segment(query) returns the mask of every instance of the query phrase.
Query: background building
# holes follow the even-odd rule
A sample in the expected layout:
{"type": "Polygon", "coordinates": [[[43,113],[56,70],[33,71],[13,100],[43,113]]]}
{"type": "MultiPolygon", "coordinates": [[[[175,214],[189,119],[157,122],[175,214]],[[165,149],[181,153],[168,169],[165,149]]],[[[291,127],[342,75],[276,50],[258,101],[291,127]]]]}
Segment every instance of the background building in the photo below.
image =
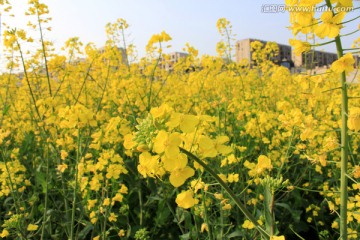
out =
{"type": "Polygon", "coordinates": [[[358,55],[354,55],[355,63],[354,62],[355,67],[354,65],[355,68],[360,68],[360,56],[358,55]]]}
{"type": "Polygon", "coordinates": [[[299,68],[312,69],[316,67],[322,67],[331,65],[333,62],[337,60],[337,55],[336,53],[332,53],[321,51],[311,50],[310,52],[304,53],[298,56],[294,54],[292,54],[292,61],[294,62],[295,68],[299,68]]]}
{"type": "MultiPolygon", "coordinates": [[[[237,41],[236,44],[235,50],[236,62],[240,62],[241,60],[246,59],[250,62],[252,61],[251,47],[251,43],[257,41],[261,42],[264,46],[266,45],[267,41],[257,39],[247,38],[249,39],[245,39],[237,41]]],[[[273,62],[279,63],[285,59],[287,60],[291,60],[291,46],[289,45],[281,44],[277,43],[278,47],[279,47],[279,51],[278,55],[273,58],[273,62]]]]}
{"type": "Polygon", "coordinates": [[[173,70],[175,64],[181,60],[182,58],[186,58],[188,55],[187,53],[181,52],[171,52],[173,53],[166,54],[166,57],[162,57],[159,62],[159,64],[160,68],[164,70],[169,71],[173,70]]]}
{"type": "MultiPolygon", "coordinates": [[[[282,63],[289,61],[290,66],[296,68],[293,70],[300,69],[313,69],[317,67],[329,67],[332,63],[338,59],[336,53],[326,52],[322,51],[312,50],[299,56],[292,53],[292,49],[290,45],[281,44],[277,43],[279,50],[279,54],[272,59],[275,63],[283,65],[282,63]]],[[[250,62],[252,61],[251,44],[252,42],[257,41],[261,42],[264,46],[268,41],[263,40],[248,38],[236,42],[235,49],[236,62],[240,62],[241,60],[246,59],[250,62]]],[[[358,67],[360,63],[360,57],[357,55],[355,55],[355,67],[358,67]]]]}
{"type": "MultiPolygon", "coordinates": [[[[121,47],[102,47],[98,49],[98,52],[101,54],[105,53],[107,51],[113,51],[113,54],[119,56],[119,61],[121,61],[117,64],[123,63],[121,64],[129,65],[129,63],[128,63],[125,49],[121,47]]],[[[103,61],[105,62],[109,59],[103,58],[103,61]]]]}

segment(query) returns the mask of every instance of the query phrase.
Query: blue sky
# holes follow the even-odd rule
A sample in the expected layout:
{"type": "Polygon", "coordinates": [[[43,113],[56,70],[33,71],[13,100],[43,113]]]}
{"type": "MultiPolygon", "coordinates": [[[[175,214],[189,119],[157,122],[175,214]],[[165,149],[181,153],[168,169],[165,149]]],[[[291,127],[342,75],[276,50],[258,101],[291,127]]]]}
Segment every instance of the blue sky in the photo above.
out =
{"type": "MultiPolygon", "coordinates": [[[[145,47],[152,34],[159,33],[164,30],[173,38],[171,43],[172,47],[166,51],[181,51],[184,46],[188,42],[200,51],[200,54],[216,55],[215,45],[221,38],[216,29],[216,20],[222,17],[227,18],[232,24],[237,39],[254,38],[288,44],[288,39],[292,37],[291,32],[286,28],[289,24],[289,13],[262,13],[262,5],[267,4],[283,4],[284,0],[191,0],[89,0],[43,0],[49,7],[50,11],[52,31],[45,37],[54,42],[58,50],[68,38],[78,36],[83,43],[94,42],[99,48],[106,42],[105,25],[109,22],[115,22],[117,18],[124,18],[130,25],[128,33],[128,41],[136,45],[141,58],[145,53],[145,47]]],[[[26,20],[23,12],[27,7],[27,0],[13,0],[14,11],[16,18],[12,20],[4,14],[1,21],[9,21],[12,26],[25,28],[26,20]]],[[[344,40],[344,45],[349,47],[356,36],[351,36],[344,40]]],[[[346,27],[344,33],[354,29],[358,24],[353,23],[346,27]]],[[[328,51],[335,51],[335,45],[320,48],[328,51]]],[[[360,1],[354,1],[355,6],[360,6],[360,1]]]]}

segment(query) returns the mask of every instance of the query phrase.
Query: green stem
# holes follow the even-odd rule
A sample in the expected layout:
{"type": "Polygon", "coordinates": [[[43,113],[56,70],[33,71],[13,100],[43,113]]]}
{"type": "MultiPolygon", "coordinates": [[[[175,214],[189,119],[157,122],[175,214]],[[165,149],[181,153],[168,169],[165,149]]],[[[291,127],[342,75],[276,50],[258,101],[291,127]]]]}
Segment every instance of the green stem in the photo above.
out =
{"type": "Polygon", "coordinates": [[[110,65],[110,60],[108,63],[107,70],[107,74],[105,80],[105,82],[103,90],[101,94],[100,100],[99,100],[96,112],[97,113],[99,112],[101,108],[101,104],[105,94],[107,86],[109,79],[111,66],[110,65]]]}
{"type": "MultiPolygon", "coordinates": [[[[347,122],[348,118],[348,101],[347,90],[346,75],[344,70],[340,75],[341,79],[341,90],[342,94],[341,99],[342,99],[341,106],[341,126],[342,124],[341,131],[341,159],[340,168],[341,166],[340,173],[340,237],[339,239],[343,240],[347,240],[347,209],[348,189],[347,191],[348,180],[346,176],[347,172],[348,157],[349,153],[348,145],[349,139],[347,122]]],[[[338,58],[341,58],[343,55],[343,50],[340,36],[336,36],[335,40],[337,51],[338,58]]],[[[326,0],[327,6],[331,7],[331,3],[330,0],[326,0]]]]}
{"type": "MultiPolygon", "coordinates": [[[[348,102],[347,91],[346,76],[344,71],[341,75],[342,97],[342,103],[341,107],[342,111],[341,118],[342,123],[341,134],[341,165],[340,188],[340,227],[341,239],[347,239],[347,202],[348,194],[347,187],[348,183],[346,175],[347,171],[348,155],[348,138],[349,140],[347,123],[348,117],[348,102]]],[[[339,37],[337,37],[337,44],[338,54],[340,58],[340,53],[342,53],[341,48],[341,42],[339,37]]]]}
{"type": "MultiPolygon", "coordinates": [[[[351,19],[343,22],[339,24],[341,24],[342,25],[353,21],[359,18],[360,18],[360,16],[358,16],[356,17],[351,19]]],[[[360,8],[355,8],[358,9],[360,8]]]]}
{"type": "Polygon", "coordinates": [[[354,30],[356,31],[353,31],[349,33],[341,35],[341,37],[343,37],[351,35],[355,33],[359,32],[359,30],[354,30]]]}
{"type": "MultiPolygon", "coordinates": [[[[68,200],[67,195],[67,191],[65,182],[64,177],[65,176],[61,175],[61,180],[63,196],[65,211],[66,221],[68,222],[70,219],[70,214],[68,200]]],[[[71,231],[68,225],[66,225],[66,232],[69,233],[71,231]]]]}
{"type": "MultiPolygon", "coordinates": [[[[224,221],[224,210],[222,208],[222,203],[219,203],[220,219],[220,232],[218,234],[219,239],[224,239],[224,224],[225,226],[224,221]]],[[[223,194],[223,192],[220,193],[223,194]]]]}
{"type": "Polygon", "coordinates": [[[232,51],[231,44],[231,36],[229,32],[228,27],[225,28],[226,33],[227,43],[228,44],[227,49],[228,53],[227,51],[227,62],[228,60],[227,64],[229,64],[231,62],[232,58],[231,51],[232,51]]]}
{"type": "Polygon", "coordinates": [[[50,178],[49,175],[49,145],[47,144],[46,162],[46,167],[45,184],[45,191],[44,208],[43,221],[41,233],[41,240],[44,239],[45,231],[45,227],[47,224],[47,217],[48,199],[48,190],[49,188],[48,183],[50,178]]]}
{"type": "Polygon", "coordinates": [[[124,29],[122,29],[121,34],[122,32],[123,47],[124,45],[125,57],[125,59],[126,57],[125,62],[127,66],[129,74],[130,72],[130,67],[128,55],[128,51],[126,41],[124,29]]]}
{"type": "Polygon", "coordinates": [[[81,155],[80,156],[81,149],[80,128],[78,129],[77,144],[77,148],[78,148],[76,152],[75,172],[75,180],[74,178],[75,184],[73,194],[72,210],[71,219],[70,234],[70,238],[71,240],[75,239],[74,236],[74,231],[75,217],[76,203],[76,199],[78,183],[78,163],[80,159],[81,155]]]}
{"type": "MultiPolygon", "coordinates": [[[[348,49],[343,49],[343,51],[351,51],[360,50],[360,48],[346,48],[348,49]]],[[[358,30],[357,29],[357,31],[358,31],[358,30]]]]}
{"type": "Polygon", "coordinates": [[[311,45],[311,46],[316,47],[322,46],[335,42],[335,40],[330,40],[332,41],[329,41],[321,43],[311,45]]]}
{"type": "Polygon", "coordinates": [[[44,60],[46,75],[49,91],[50,98],[52,96],[52,92],[50,80],[50,74],[49,74],[47,58],[45,44],[43,36],[41,21],[39,11],[38,13],[38,8],[37,11],[37,17],[39,28],[40,34],[40,38],[42,46],[42,51],[44,60]]]}
{"type": "Polygon", "coordinates": [[[85,85],[86,81],[89,76],[93,62],[95,61],[93,59],[89,66],[87,70],[87,72],[83,80],[83,82],[81,86],[77,97],[75,101],[74,106],[78,103],[80,97],[83,89],[85,85]]]}
{"type": "Polygon", "coordinates": [[[10,96],[10,83],[12,74],[14,67],[14,52],[12,49],[11,56],[11,63],[9,71],[8,81],[6,85],[6,91],[5,98],[3,103],[3,107],[2,114],[0,121],[0,126],[2,125],[4,118],[10,108],[10,102],[8,105],[8,103],[10,96]]]}
{"type": "Polygon", "coordinates": [[[193,154],[190,152],[180,147],[180,151],[184,153],[190,158],[192,159],[204,168],[210,175],[216,179],[216,180],[229,195],[230,197],[241,211],[255,226],[255,227],[264,239],[269,239],[270,237],[269,233],[266,232],[259,224],[256,220],[254,216],[253,216],[242,202],[238,199],[236,195],[222,179],[213,171],[211,167],[210,167],[205,163],[193,154]]]}
{"type": "MultiPolygon", "coordinates": [[[[174,218],[175,219],[178,226],[183,236],[184,233],[185,235],[185,231],[184,231],[182,226],[181,226],[179,217],[177,215],[173,210],[171,205],[170,205],[168,201],[166,201],[166,205],[167,205],[174,218]]],[[[211,238],[209,239],[211,240],[211,238]]]]}
{"type": "Polygon", "coordinates": [[[20,53],[21,59],[22,64],[25,78],[30,92],[31,99],[33,103],[36,113],[40,121],[41,118],[39,110],[36,104],[36,100],[33,92],[31,86],[30,81],[29,79],[27,70],[23,53],[19,42],[17,40],[16,43],[20,53]]]}
{"type": "Polygon", "coordinates": [[[139,184],[138,196],[139,198],[139,206],[140,210],[139,217],[139,225],[142,226],[143,224],[143,206],[142,195],[141,184],[139,184]]]}
{"type": "Polygon", "coordinates": [[[207,230],[209,239],[210,240],[214,239],[211,226],[207,210],[206,201],[206,193],[204,190],[202,193],[203,197],[202,202],[204,210],[204,220],[208,227],[208,232],[207,230]]]}
{"type": "MultiPolygon", "coordinates": [[[[153,89],[153,83],[155,79],[155,75],[156,69],[160,61],[162,54],[161,52],[158,58],[157,57],[156,63],[153,69],[152,73],[150,77],[150,84],[148,96],[147,111],[149,112],[151,108],[151,97],[153,89]]],[[[161,48],[161,43],[159,43],[160,45],[160,50],[161,48]]]]}

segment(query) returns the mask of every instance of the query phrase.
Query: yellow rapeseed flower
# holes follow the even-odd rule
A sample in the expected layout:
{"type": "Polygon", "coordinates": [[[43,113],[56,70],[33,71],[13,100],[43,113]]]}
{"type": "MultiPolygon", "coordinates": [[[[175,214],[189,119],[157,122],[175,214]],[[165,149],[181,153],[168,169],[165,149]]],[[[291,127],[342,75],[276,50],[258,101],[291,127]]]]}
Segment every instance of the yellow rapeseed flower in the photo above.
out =
{"type": "Polygon", "coordinates": [[[68,165],[66,164],[60,164],[57,166],[57,170],[61,173],[63,173],[68,167],[68,165]]]}
{"type": "Polygon", "coordinates": [[[196,180],[192,180],[190,184],[192,189],[193,189],[194,193],[196,193],[199,191],[197,190],[204,189],[204,191],[207,191],[207,185],[202,181],[200,180],[202,179],[194,179],[196,180]]]}
{"type": "Polygon", "coordinates": [[[171,172],[169,179],[171,184],[175,187],[178,187],[184,184],[187,179],[193,176],[195,172],[191,167],[187,166],[183,168],[178,168],[171,172]]]}
{"type": "Polygon", "coordinates": [[[124,229],[120,229],[118,233],[119,238],[120,237],[124,237],[126,234],[124,233],[126,233],[124,229]]]}
{"type": "Polygon", "coordinates": [[[353,0],[331,0],[331,2],[332,4],[337,3],[341,6],[348,7],[352,7],[353,5],[353,0]]]}
{"type": "Polygon", "coordinates": [[[285,240],[285,237],[283,236],[272,236],[271,235],[270,240],[285,240]]]}
{"type": "Polygon", "coordinates": [[[28,231],[36,231],[38,229],[38,225],[33,224],[29,224],[27,228],[28,231]]]}
{"type": "Polygon", "coordinates": [[[88,210],[89,210],[95,207],[95,203],[96,204],[98,200],[96,199],[92,200],[90,199],[86,202],[88,202],[88,207],[87,205],[88,210]]]}
{"type": "Polygon", "coordinates": [[[195,199],[193,196],[193,192],[190,190],[186,190],[188,191],[184,191],[177,195],[176,200],[175,200],[178,206],[182,208],[187,209],[192,207],[196,204],[198,203],[198,199],[195,199]]]}
{"type": "Polygon", "coordinates": [[[191,177],[195,174],[195,172],[191,167],[187,166],[187,164],[188,160],[186,155],[182,153],[179,153],[176,158],[169,158],[165,156],[161,159],[163,163],[164,169],[170,172],[170,176],[169,178],[170,182],[174,187],[178,187],[184,184],[187,179],[191,177]]]}
{"type": "Polygon", "coordinates": [[[100,180],[103,178],[99,175],[97,174],[95,174],[92,178],[90,182],[89,181],[90,189],[91,190],[96,191],[100,191],[99,190],[101,186],[100,180]]]}
{"type": "Polygon", "coordinates": [[[68,156],[68,152],[64,150],[61,150],[61,154],[60,152],[61,156],[61,160],[65,160],[68,156]]]}
{"type": "Polygon", "coordinates": [[[360,178],[360,166],[358,165],[354,167],[353,176],[355,178],[360,178]]]}
{"type": "Polygon", "coordinates": [[[214,196],[215,198],[219,200],[223,200],[224,196],[223,198],[223,194],[219,193],[215,193],[214,196]]]}
{"type": "Polygon", "coordinates": [[[340,24],[345,16],[346,12],[341,12],[337,14],[334,16],[332,12],[328,11],[322,14],[321,19],[323,23],[316,26],[315,31],[314,31],[317,36],[323,39],[324,37],[334,38],[339,35],[342,25],[340,24]]]}
{"type": "Polygon", "coordinates": [[[5,238],[6,237],[10,234],[7,229],[3,229],[0,235],[1,238],[5,238]]]}
{"type": "Polygon", "coordinates": [[[207,233],[209,231],[208,224],[204,223],[202,223],[200,232],[202,233],[206,231],[207,233]]]}
{"type": "Polygon", "coordinates": [[[289,39],[290,46],[291,45],[294,49],[294,53],[299,56],[300,55],[304,52],[306,52],[310,51],[311,47],[310,43],[301,41],[302,40],[293,39],[289,39]]]}
{"type": "Polygon", "coordinates": [[[154,119],[162,118],[167,114],[173,111],[171,107],[170,106],[166,104],[163,104],[159,107],[155,107],[151,108],[150,112],[154,119]]]}
{"type": "Polygon", "coordinates": [[[122,194],[127,194],[128,192],[128,188],[125,184],[121,184],[121,187],[118,192],[122,194]]]}
{"type": "Polygon", "coordinates": [[[255,226],[251,221],[246,219],[242,225],[243,228],[248,229],[253,229],[255,226]]]}
{"type": "Polygon", "coordinates": [[[214,140],[207,136],[200,136],[199,141],[198,139],[199,149],[200,153],[202,157],[215,157],[217,154],[217,149],[216,151],[214,140]]]}
{"type": "Polygon", "coordinates": [[[107,167],[107,171],[106,178],[109,179],[113,178],[114,179],[118,179],[122,173],[126,174],[128,172],[124,167],[123,165],[119,164],[111,164],[107,167]]]}
{"type": "Polygon", "coordinates": [[[348,73],[354,70],[354,65],[355,61],[352,54],[350,53],[348,53],[346,54],[334,62],[332,63],[331,68],[333,71],[339,74],[345,71],[347,73],[348,73]]]}
{"type": "Polygon", "coordinates": [[[227,180],[229,183],[238,182],[239,180],[239,174],[228,174],[227,180]]]}
{"type": "Polygon", "coordinates": [[[141,175],[145,178],[148,176],[150,177],[161,176],[164,174],[164,171],[160,168],[159,163],[159,156],[157,155],[152,155],[148,152],[143,152],[139,157],[139,164],[137,167],[138,170],[141,175]]]}
{"type": "Polygon", "coordinates": [[[110,198],[105,198],[103,202],[103,206],[109,206],[110,204],[110,198]]]}
{"type": "Polygon", "coordinates": [[[108,218],[109,222],[113,222],[117,221],[117,215],[114,213],[110,213],[110,216],[108,218]]]}
{"type": "Polygon", "coordinates": [[[157,135],[154,141],[153,149],[156,153],[160,154],[165,153],[166,156],[172,158],[170,157],[175,157],[178,155],[179,151],[179,147],[182,141],[181,138],[180,133],[175,132],[171,133],[169,133],[163,130],[161,130],[157,135]]]}
{"type": "MultiPolygon", "coordinates": [[[[263,171],[265,169],[272,169],[272,166],[271,161],[268,157],[264,155],[260,155],[258,159],[258,161],[257,168],[262,170],[260,170],[261,171],[263,171]]],[[[258,171],[259,172],[259,169],[258,171]]]]}
{"type": "Polygon", "coordinates": [[[122,202],[124,197],[123,196],[122,194],[118,193],[116,193],[114,197],[112,199],[112,205],[117,201],[118,202],[122,202]]]}
{"type": "Polygon", "coordinates": [[[334,221],[331,225],[332,228],[337,229],[339,228],[339,223],[336,221],[334,221]]]}
{"type": "Polygon", "coordinates": [[[131,149],[135,147],[136,146],[136,142],[134,140],[134,135],[132,134],[128,134],[124,136],[124,141],[123,146],[124,144],[125,149],[131,149]]]}
{"type": "Polygon", "coordinates": [[[348,128],[356,132],[360,130],[360,108],[356,107],[350,109],[348,117],[348,128]]]}
{"type": "Polygon", "coordinates": [[[220,33],[224,31],[230,24],[230,22],[225,18],[219,18],[216,24],[216,26],[218,30],[220,33]]]}
{"type": "Polygon", "coordinates": [[[193,115],[183,115],[182,117],[181,115],[180,126],[180,130],[185,133],[191,133],[195,131],[198,124],[199,124],[199,118],[193,115]]]}

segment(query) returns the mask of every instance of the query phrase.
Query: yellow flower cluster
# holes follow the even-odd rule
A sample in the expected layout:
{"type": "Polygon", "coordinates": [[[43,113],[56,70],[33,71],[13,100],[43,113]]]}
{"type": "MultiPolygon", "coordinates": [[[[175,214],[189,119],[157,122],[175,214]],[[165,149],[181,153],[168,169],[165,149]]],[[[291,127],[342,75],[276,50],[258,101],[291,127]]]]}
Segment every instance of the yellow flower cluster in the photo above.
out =
{"type": "Polygon", "coordinates": [[[17,150],[19,149],[14,149],[14,153],[7,155],[3,156],[4,161],[0,162],[0,197],[6,197],[10,195],[12,191],[15,191],[21,193],[25,190],[27,186],[31,185],[27,179],[25,174],[26,170],[25,166],[21,163],[17,157],[17,150]]]}
{"type": "MultiPolygon", "coordinates": [[[[194,176],[195,172],[194,168],[200,169],[200,166],[196,164],[189,166],[187,155],[181,152],[180,147],[196,153],[202,158],[213,158],[220,155],[227,156],[232,152],[232,148],[223,144],[228,142],[229,138],[225,136],[218,136],[214,139],[206,135],[205,129],[212,125],[213,119],[208,116],[197,116],[176,112],[165,103],[159,107],[151,109],[149,122],[155,127],[147,127],[148,132],[142,132],[143,137],[129,135],[125,138],[124,147],[141,151],[139,158],[138,171],[143,177],[162,178],[165,174],[169,173],[169,182],[175,187],[179,187],[183,185],[188,178],[194,176]],[[149,139],[146,147],[138,148],[145,143],[141,139],[149,139]]],[[[193,197],[193,190],[188,190],[178,195],[176,202],[183,208],[189,208],[198,202],[193,197]]],[[[232,176],[232,182],[236,181],[236,177],[232,176]]],[[[139,126],[139,130],[144,128],[139,126]]]]}
{"type": "MultiPolygon", "coordinates": [[[[152,52],[156,50],[160,53],[162,53],[162,43],[168,42],[168,41],[172,40],[172,39],[169,34],[168,34],[164,31],[163,31],[159,34],[154,34],[150,39],[146,47],[147,52],[151,53],[152,52]],[[159,44],[159,46],[156,46],[156,44],[159,44]]],[[[167,45],[168,48],[171,45],[167,45]]]]}

